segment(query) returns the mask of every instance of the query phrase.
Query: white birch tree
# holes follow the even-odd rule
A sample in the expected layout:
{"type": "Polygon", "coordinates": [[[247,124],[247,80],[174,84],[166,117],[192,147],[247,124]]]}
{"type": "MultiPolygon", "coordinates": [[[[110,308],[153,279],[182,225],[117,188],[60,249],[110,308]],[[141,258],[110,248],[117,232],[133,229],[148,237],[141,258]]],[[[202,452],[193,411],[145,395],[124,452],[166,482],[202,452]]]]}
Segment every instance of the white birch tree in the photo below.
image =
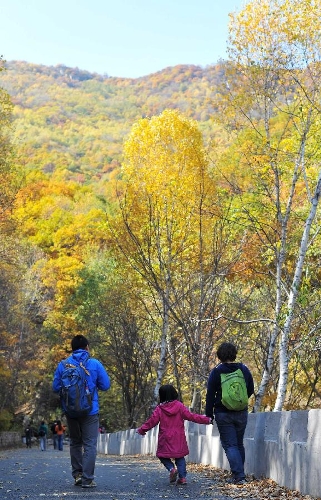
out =
{"type": "Polygon", "coordinates": [[[226,107],[225,114],[236,132],[252,128],[251,140],[243,144],[243,154],[255,180],[264,194],[263,214],[252,208],[250,195],[243,196],[243,213],[249,215],[254,230],[258,230],[262,243],[274,253],[275,304],[274,311],[274,324],[268,340],[268,352],[256,400],[255,409],[259,408],[270,378],[278,340],[279,344],[279,379],[275,410],[281,410],[285,402],[288,377],[289,353],[289,337],[292,327],[311,228],[315,220],[319,201],[320,165],[320,147],[312,137],[320,125],[321,63],[321,3],[308,0],[265,0],[248,2],[241,12],[231,15],[229,46],[230,63],[227,67],[225,96],[222,102],[226,107]],[[288,251],[294,224],[293,214],[300,206],[303,220],[296,230],[301,242],[292,280],[288,276],[289,268],[288,251]],[[274,212],[274,222],[267,231],[262,228],[274,212]],[[297,232],[301,226],[301,239],[297,232]],[[266,209],[269,204],[270,212],[266,209]]]}

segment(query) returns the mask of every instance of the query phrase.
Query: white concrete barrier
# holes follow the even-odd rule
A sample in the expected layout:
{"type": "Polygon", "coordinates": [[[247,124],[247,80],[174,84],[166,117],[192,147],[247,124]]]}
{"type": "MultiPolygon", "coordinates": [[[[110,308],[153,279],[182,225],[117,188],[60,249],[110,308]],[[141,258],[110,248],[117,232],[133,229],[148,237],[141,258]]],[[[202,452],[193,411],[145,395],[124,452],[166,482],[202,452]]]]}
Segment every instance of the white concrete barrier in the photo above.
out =
{"type": "MultiPolygon", "coordinates": [[[[307,410],[303,411],[275,412],[250,414],[244,442],[246,451],[245,469],[247,474],[251,474],[258,478],[263,477],[270,478],[279,484],[293,490],[299,490],[303,495],[321,496],[321,469],[319,460],[321,456],[321,410],[307,410]]],[[[186,460],[192,463],[201,463],[228,470],[229,466],[224,452],[220,444],[218,431],[216,425],[209,426],[186,422],[186,433],[189,445],[190,453],[186,460]]],[[[143,438],[132,429],[111,434],[100,434],[98,442],[98,451],[103,454],[120,455],[156,455],[158,427],[147,433],[143,438]]]]}
{"type": "Polygon", "coordinates": [[[5,448],[16,447],[21,446],[22,442],[22,437],[20,433],[16,432],[0,432],[0,450],[1,448],[5,448]]]}

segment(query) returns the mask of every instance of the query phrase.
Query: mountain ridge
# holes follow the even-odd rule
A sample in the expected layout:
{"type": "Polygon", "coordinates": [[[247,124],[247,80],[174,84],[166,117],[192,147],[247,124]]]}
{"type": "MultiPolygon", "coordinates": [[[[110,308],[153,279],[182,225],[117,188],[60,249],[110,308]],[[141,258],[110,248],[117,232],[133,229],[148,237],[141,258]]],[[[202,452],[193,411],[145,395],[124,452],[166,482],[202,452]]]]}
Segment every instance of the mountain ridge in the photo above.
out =
{"type": "Polygon", "coordinates": [[[37,69],[41,72],[45,72],[50,73],[58,71],[61,73],[64,72],[69,76],[70,74],[73,78],[73,73],[76,75],[91,75],[91,78],[105,79],[122,80],[132,80],[137,81],[147,79],[155,75],[160,75],[169,73],[178,69],[181,71],[185,68],[186,69],[193,70],[197,72],[206,72],[207,70],[218,66],[218,64],[208,65],[204,66],[191,64],[182,64],[164,67],[160,70],[138,77],[121,77],[108,75],[108,73],[101,73],[93,72],[75,67],[64,65],[66,64],[59,63],[55,65],[49,65],[34,63],[23,60],[12,60],[8,61],[4,61],[4,68],[8,70],[17,65],[24,65],[27,70],[33,71],[37,69]]]}

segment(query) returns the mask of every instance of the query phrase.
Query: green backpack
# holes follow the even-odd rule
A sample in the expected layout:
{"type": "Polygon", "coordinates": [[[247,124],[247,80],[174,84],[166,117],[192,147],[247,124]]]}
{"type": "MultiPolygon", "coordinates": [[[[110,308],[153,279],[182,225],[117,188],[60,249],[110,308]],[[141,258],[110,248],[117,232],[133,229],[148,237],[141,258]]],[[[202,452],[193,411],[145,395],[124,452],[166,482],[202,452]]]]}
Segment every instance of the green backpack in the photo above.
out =
{"type": "Polygon", "coordinates": [[[230,373],[220,373],[221,380],[222,396],[221,402],[227,409],[231,410],[238,411],[242,410],[246,408],[248,404],[248,399],[247,388],[245,380],[243,373],[240,368],[235,371],[230,373]]]}

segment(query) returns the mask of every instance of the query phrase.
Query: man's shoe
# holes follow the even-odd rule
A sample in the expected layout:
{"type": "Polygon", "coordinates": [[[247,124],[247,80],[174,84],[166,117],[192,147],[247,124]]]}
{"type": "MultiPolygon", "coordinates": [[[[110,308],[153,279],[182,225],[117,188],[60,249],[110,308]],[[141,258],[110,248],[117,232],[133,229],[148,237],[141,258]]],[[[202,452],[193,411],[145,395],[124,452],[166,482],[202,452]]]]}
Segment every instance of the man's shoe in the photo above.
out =
{"type": "Polygon", "coordinates": [[[94,481],[90,481],[89,483],[82,484],[82,488],[93,488],[97,486],[95,482],[94,481]]]}
{"type": "Polygon", "coordinates": [[[174,468],[176,467],[172,468],[170,472],[169,479],[170,483],[175,483],[176,481],[178,472],[176,468],[174,468]]]}
{"type": "Polygon", "coordinates": [[[75,477],[74,485],[75,483],[75,486],[81,486],[82,480],[82,476],[83,475],[79,474],[75,477]]]}
{"type": "Polygon", "coordinates": [[[181,478],[178,478],[176,484],[179,485],[187,485],[187,481],[185,477],[181,478]]]}

